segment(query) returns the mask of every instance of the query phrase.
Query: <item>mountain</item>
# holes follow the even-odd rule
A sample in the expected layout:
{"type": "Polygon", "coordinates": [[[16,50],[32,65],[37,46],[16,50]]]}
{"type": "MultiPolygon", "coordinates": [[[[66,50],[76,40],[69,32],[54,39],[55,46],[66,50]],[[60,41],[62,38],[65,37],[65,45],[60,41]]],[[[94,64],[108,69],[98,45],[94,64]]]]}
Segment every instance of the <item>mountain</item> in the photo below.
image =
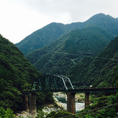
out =
{"type": "Polygon", "coordinates": [[[56,73],[61,74],[69,74],[68,72],[70,71],[72,67],[78,63],[84,56],[95,56],[101,52],[104,48],[110,41],[113,38],[103,30],[99,29],[101,28],[92,27],[89,27],[79,30],[72,31],[67,34],[63,35],[62,37],[52,44],[51,45],[41,49],[35,51],[28,55],[28,59],[32,62],[31,63],[35,65],[35,67],[43,73],[47,73],[56,74],[56,73]]]}
{"type": "Polygon", "coordinates": [[[90,57],[85,58],[72,69],[71,73],[72,73],[71,77],[73,82],[78,83],[78,86],[82,87],[87,87],[91,85],[93,85],[93,87],[112,87],[117,86],[118,82],[118,61],[117,63],[118,55],[118,45],[117,47],[118,41],[118,37],[114,39],[116,40],[112,40],[109,45],[105,48],[103,52],[98,56],[94,58],[88,58],[90,57]]]}
{"type": "Polygon", "coordinates": [[[117,36],[118,32],[118,21],[116,17],[116,19],[109,15],[105,15],[100,13],[101,14],[97,14],[92,17],[87,21],[85,22],[86,26],[89,26],[94,25],[104,30],[109,33],[115,37],[117,36]]]}
{"type": "Polygon", "coordinates": [[[104,13],[100,13],[98,14],[97,14],[88,19],[87,21],[83,22],[77,22],[70,24],[65,25],[66,28],[64,29],[69,30],[70,28],[70,32],[72,30],[85,28],[88,27],[92,26],[101,28],[102,29],[114,36],[117,36],[118,30],[118,26],[117,28],[118,24],[118,19],[116,18],[111,17],[113,16],[102,14],[104,13]]]}
{"type": "MultiPolygon", "coordinates": [[[[15,46],[6,39],[4,38],[0,35],[0,107],[9,108],[13,109],[15,111],[23,110],[24,108],[24,96],[22,92],[31,88],[33,82],[41,77],[41,76],[35,68],[23,55],[15,46]]],[[[43,103],[47,98],[45,97],[46,95],[40,93],[40,97],[38,98],[42,104],[43,103]]]]}
{"type": "Polygon", "coordinates": [[[69,32],[73,30],[86,28],[87,27],[97,27],[104,30],[108,33],[114,37],[118,34],[118,20],[108,15],[107,15],[100,13],[101,14],[97,14],[91,17],[91,18],[84,22],[79,22],[63,25],[65,24],[57,23],[52,23],[34,32],[28,36],[23,40],[19,43],[15,45],[26,55],[37,49],[42,48],[49,45],[60,38],[63,34],[64,35],[69,32]]]}
{"type": "Polygon", "coordinates": [[[43,28],[38,30],[34,32],[30,35],[28,36],[23,40],[19,43],[15,45],[25,54],[26,54],[35,50],[36,49],[44,47],[50,44],[63,34],[64,34],[64,25],[60,23],[52,23],[44,27],[43,28]]]}

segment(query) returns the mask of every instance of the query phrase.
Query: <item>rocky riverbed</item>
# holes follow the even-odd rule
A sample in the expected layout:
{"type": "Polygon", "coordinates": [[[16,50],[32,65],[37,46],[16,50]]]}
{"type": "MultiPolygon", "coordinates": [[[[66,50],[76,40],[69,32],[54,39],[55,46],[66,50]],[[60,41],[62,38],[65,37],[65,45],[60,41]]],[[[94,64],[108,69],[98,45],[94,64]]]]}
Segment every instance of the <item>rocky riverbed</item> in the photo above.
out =
{"type": "MultiPolygon", "coordinates": [[[[48,114],[53,111],[67,110],[67,106],[66,101],[67,103],[67,97],[65,93],[59,92],[57,93],[53,93],[53,97],[55,101],[55,104],[48,105],[43,108],[42,111],[45,113],[43,114],[48,114]]],[[[80,111],[84,109],[85,104],[84,103],[84,94],[78,94],[75,96],[76,106],[76,111],[80,111]]],[[[23,111],[22,113],[16,115],[18,116],[15,118],[22,118],[20,117],[24,118],[27,118],[28,116],[32,118],[31,114],[30,114],[27,112],[23,111]]]]}
{"type": "MultiPolygon", "coordinates": [[[[57,93],[53,93],[53,97],[57,105],[61,107],[65,110],[67,110],[67,97],[65,93],[59,92],[57,93]]],[[[84,94],[77,94],[75,97],[76,107],[76,111],[80,111],[84,109],[85,107],[84,98],[84,94]]]]}

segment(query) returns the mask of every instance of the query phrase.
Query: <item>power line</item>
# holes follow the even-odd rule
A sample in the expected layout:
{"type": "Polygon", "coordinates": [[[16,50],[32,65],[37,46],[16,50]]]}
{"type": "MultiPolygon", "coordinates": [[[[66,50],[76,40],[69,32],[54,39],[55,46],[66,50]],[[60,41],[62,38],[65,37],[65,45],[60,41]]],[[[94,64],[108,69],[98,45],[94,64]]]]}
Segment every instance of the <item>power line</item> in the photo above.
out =
{"type": "Polygon", "coordinates": [[[84,52],[76,54],[72,54],[65,52],[53,52],[55,53],[59,53],[67,55],[68,55],[72,56],[70,55],[75,56],[81,56],[82,55],[83,56],[92,58],[97,59],[108,60],[113,61],[116,62],[114,61],[118,62],[118,58],[111,58],[99,57],[95,57],[95,55],[89,52],[90,53],[82,53],[84,52]]]}

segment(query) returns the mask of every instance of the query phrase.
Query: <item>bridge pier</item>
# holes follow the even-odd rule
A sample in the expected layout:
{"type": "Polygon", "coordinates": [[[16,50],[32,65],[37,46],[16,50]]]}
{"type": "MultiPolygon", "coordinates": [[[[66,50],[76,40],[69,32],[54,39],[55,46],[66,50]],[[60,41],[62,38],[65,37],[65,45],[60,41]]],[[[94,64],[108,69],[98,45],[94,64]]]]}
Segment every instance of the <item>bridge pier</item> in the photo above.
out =
{"type": "Polygon", "coordinates": [[[33,115],[37,114],[36,113],[36,94],[35,93],[31,93],[29,96],[29,113],[31,113],[33,115]]]}
{"type": "Polygon", "coordinates": [[[67,92],[67,111],[73,113],[74,115],[76,111],[75,108],[75,93],[71,92],[67,92]]]}
{"type": "Polygon", "coordinates": [[[28,113],[29,111],[29,95],[27,94],[25,94],[24,98],[25,96],[25,109],[28,113]]]}
{"type": "Polygon", "coordinates": [[[85,92],[85,107],[86,109],[89,105],[90,104],[89,99],[89,95],[90,93],[89,92],[85,92]]]}

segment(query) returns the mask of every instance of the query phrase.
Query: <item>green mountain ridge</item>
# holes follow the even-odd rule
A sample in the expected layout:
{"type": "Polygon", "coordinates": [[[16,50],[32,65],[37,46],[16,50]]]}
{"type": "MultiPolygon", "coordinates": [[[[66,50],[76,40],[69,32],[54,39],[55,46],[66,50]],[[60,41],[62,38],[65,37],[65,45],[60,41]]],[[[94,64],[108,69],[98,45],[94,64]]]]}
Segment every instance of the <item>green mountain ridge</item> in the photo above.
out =
{"type": "Polygon", "coordinates": [[[42,48],[49,45],[57,40],[63,35],[64,35],[69,32],[73,30],[86,28],[87,27],[91,27],[91,26],[100,28],[104,30],[114,37],[117,35],[118,31],[118,20],[108,15],[107,15],[100,13],[101,14],[97,14],[92,17],[86,21],[84,22],[79,22],[68,24],[64,24],[66,25],[59,23],[52,23],[44,27],[43,28],[36,31],[28,36],[23,40],[19,43],[15,45],[26,55],[37,49],[42,48]]]}
{"type": "Polygon", "coordinates": [[[44,27],[43,28],[36,31],[35,32],[28,36],[23,40],[19,43],[15,45],[25,54],[26,54],[30,52],[35,50],[36,49],[40,48],[45,47],[45,46],[50,44],[63,34],[64,34],[64,28],[63,30],[64,25],[60,23],[52,23],[44,27]]]}
{"type": "Polygon", "coordinates": [[[103,50],[105,46],[109,43],[112,38],[112,37],[103,30],[99,29],[101,28],[91,27],[89,27],[81,30],[77,30],[70,32],[67,34],[66,34],[56,41],[49,46],[46,47],[35,51],[30,54],[27,56],[31,63],[35,65],[35,67],[43,73],[47,73],[56,74],[56,73],[61,74],[70,74],[68,73],[71,68],[85,56],[83,55],[89,55],[89,54],[93,56],[97,55],[99,52],[103,50]]]}

